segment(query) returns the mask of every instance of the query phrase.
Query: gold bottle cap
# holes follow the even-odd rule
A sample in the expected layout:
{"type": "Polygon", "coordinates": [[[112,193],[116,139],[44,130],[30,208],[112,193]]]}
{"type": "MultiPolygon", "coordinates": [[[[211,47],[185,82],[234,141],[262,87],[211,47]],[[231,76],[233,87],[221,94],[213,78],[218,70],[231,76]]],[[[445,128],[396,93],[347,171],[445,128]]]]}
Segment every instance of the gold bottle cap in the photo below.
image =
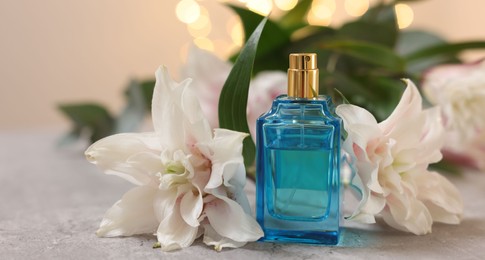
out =
{"type": "Polygon", "coordinates": [[[303,98],[315,98],[318,96],[319,86],[319,81],[318,79],[319,75],[319,71],[317,67],[317,55],[314,53],[295,53],[289,55],[288,83],[288,97],[303,98]]]}

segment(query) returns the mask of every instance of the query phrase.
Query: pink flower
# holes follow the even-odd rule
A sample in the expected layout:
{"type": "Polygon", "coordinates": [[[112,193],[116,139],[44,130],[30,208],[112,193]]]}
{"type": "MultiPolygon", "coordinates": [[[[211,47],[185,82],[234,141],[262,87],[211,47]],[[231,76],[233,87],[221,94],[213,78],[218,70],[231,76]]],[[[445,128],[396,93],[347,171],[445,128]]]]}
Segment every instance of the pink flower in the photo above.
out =
{"type": "Polygon", "coordinates": [[[362,190],[362,197],[357,210],[351,215],[350,219],[366,223],[375,223],[375,215],[381,215],[386,223],[397,229],[419,235],[430,233],[433,222],[442,222],[452,224],[459,224],[463,209],[462,199],[457,189],[441,175],[427,170],[429,164],[439,161],[442,157],[440,151],[444,141],[443,129],[438,108],[423,110],[421,105],[422,99],[415,85],[410,80],[404,80],[408,85],[398,105],[390,116],[379,124],[370,112],[364,109],[353,105],[341,105],[337,107],[336,112],[343,120],[345,129],[348,135],[343,146],[344,150],[354,158],[357,177],[354,183],[362,190]]]}
{"type": "Polygon", "coordinates": [[[485,109],[485,61],[476,63],[455,65],[442,65],[434,68],[425,74],[423,85],[423,91],[425,96],[432,104],[440,106],[442,112],[444,125],[446,129],[447,141],[444,148],[444,152],[447,158],[464,165],[477,167],[481,169],[485,169],[485,163],[482,161],[485,156],[485,118],[482,113],[485,109]]]}
{"type": "MultiPolygon", "coordinates": [[[[221,91],[225,81],[232,67],[230,63],[221,60],[214,55],[206,51],[196,48],[192,48],[186,65],[182,69],[181,75],[184,77],[191,77],[195,79],[193,84],[196,94],[200,101],[202,110],[206,116],[212,128],[216,128],[219,126],[218,115],[218,102],[221,91]]],[[[278,96],[287,92],[287,77],[286,73],[278,71],[260,72],[251,82],[248,95],[247,116],[248,125],[253,139],[255,139],[256,119],[270,108],[273,100],[278,96]]]]}

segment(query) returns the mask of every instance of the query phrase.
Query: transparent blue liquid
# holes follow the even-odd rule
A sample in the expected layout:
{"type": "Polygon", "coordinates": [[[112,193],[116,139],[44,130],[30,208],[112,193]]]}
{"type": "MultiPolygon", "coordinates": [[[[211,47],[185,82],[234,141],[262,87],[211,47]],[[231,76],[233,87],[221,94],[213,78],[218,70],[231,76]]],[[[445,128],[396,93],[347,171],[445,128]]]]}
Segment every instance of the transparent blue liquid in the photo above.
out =
{"type": "Polygon", "coordinates": [[[338,244],[339,226],[340,187],[339,178],[340,127],[341,121],[329,111],[329,100],[292,100],[282,97],[274,101],[272,109],[257,120],[257,219],[265,234],[261,241],[291,242],[319,244],[338,244]]]}
{"type": "Polygon", "coordinates": [[[303,149],[299,150],[271,149],[269,149],[271,168],[273,197],[271,195],[269,211],[271,215],[283,219],[294,220],[321,219],[325,217],[327,212],[329,202],[328,185],[328,173],[313,169],[325,169],[329,167],[329,160],[323,160],[320,158],[331,158],[329,150],[307,150],[303,149]],[[306,174],[305,178],[301,178],[301,174],[306,174]],[[313,182],[304,181],[311,178],[313,182]]]}

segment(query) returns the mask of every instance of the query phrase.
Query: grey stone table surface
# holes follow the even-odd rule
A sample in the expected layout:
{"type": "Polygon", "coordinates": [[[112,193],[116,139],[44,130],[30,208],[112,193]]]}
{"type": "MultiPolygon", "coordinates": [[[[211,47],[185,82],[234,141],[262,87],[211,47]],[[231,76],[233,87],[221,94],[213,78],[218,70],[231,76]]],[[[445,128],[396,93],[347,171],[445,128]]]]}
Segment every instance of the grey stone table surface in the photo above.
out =
{"type": "MultiPolygon", "coordinates": [[[[212,259],[391,259],[485,259],[485,173],[475,172],[467,172],[459,176],[448,176],[459,188],[464,198],[465,210],[463,222],[459,225],[434,224],[432,234],[424,236],[417,236],[395,231],[381,224],[371,225],[360,225],[345,223],[340,244],[332,247],[299,245],[294,244],[250,243],[240,249],[225,249],[218,253],[198,240],[189,248],[167,253],[151,248],[156,238],[150,235],[121,238],[97,238],[95,232],[105,211],[125,193],[132,185],[116,177],[102,174],[96,168],[85,161],[80,148],[58,149],[55,144],[60,135],[59,131],[45,130],[5,131],[0,132],[0,259],[212,259]]],[[[254,192],[254,185],[250,183],[249,190],[254,192]]]]}

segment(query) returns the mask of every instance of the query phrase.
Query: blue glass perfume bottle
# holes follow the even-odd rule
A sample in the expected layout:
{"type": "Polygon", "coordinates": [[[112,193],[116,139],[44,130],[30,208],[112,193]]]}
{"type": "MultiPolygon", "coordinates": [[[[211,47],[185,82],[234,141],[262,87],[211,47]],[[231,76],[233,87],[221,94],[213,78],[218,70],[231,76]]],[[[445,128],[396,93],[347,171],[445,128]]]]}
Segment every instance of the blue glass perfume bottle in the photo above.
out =
{"type": "Polygon", "coordinates": [[[274,100],[271,109],[257,120],[257,178],[256,209],[257,219],[265,234],[261,241],[308,243],[313,244],[337,244],[339,235],[340,210],[340,161],[341,119],[335,115],[330,97],[318,95],[318,74],[316,54],[310,53],[290,54],[290,66],[288,72],[288,95],[282,95],[274,100]]]}

